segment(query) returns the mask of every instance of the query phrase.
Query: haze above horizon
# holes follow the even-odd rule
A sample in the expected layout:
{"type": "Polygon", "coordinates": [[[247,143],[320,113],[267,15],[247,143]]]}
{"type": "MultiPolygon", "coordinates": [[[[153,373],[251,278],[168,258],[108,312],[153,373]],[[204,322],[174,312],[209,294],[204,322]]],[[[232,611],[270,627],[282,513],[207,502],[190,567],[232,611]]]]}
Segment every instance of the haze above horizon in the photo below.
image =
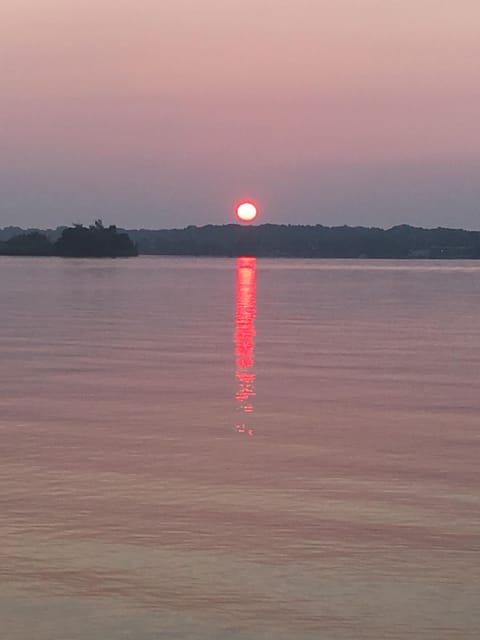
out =
{"type": "Polygon", "coordinates": [[[480,108],[480,5],[474,0],[445,1],[439,0],[273,0],[162,0],[144,0],[139,6],[127,1],[5,0],[0,23],[1,114],[2,150],[0,161],[0,228],[9,225],[49,227],[100,218],[126,228],[164,228],[235,222],[235,202],[252,198],[261,205],[258,223],[390,226],[397,224],[478,228],[480,147],[477,119],[480,108]]]}

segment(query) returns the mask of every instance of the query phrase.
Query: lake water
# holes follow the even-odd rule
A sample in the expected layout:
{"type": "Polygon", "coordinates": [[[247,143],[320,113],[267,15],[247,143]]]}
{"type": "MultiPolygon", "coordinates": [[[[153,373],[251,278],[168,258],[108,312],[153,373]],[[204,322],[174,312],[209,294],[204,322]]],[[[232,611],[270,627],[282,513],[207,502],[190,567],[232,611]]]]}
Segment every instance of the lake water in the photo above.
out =
{"type": "Polygon", "coordinates": [[[480,262],[319,261],[142,257],[128,261],[0,258],[0,638],[4,640],[267,640],[471,640],[480,638],[480,262]]]}

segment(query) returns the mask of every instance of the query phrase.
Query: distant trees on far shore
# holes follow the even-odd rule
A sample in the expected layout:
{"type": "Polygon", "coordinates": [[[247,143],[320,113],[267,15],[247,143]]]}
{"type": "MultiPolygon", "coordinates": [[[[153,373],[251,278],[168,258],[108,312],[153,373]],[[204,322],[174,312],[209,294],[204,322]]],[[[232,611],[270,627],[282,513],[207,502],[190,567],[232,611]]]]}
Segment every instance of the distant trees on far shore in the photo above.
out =
{"type": "Polygon", "coordinates": [[[15,235],[0,244],[0,254],[15,256],[51,256],[74,257],[129,257],[138,255],[138,251],[135,245],[126,233],[119,233],[114,225],[105,228],[101,220],[96,220],[94,224],[88,227],[78,224],[63,229],[59,238],[53,242],[45,234],[35,231],[15,235]]]}
{"type": "Polygon", "coordinates": [[[404,225],[396,226],[386,230],[380,228],[343,226],[331,227],[320,225],[283,225],[271,224],[244,226],[236,224],[222,225],[190,226],[183,229],[153,230],[144,229],[128,230],[129,235],[142,254],[213,256],[236,256],[320,258],[442,259],[480,258],[480,232],[444,228],[426,229],[404,225]]]}
{"type": "Polygon", "coordinates": [[[52,255],[52,244],[47,236],[37,231],[15,235],[5,242],[0,243],[0,254],[5,255],[47,256],[52,255]]]}
{"type": "Polygon", "coordinates": [[[70,257],[125,257],[139,254],[211,256],[237,256],[248,255],[262,257],[423,259],[480,259],[480,232],[445,228],[424,229],[407,225],[401,225],[388,229],[344,226],[328,227],[321,225],[282,225],[270,224],[246,226],[235,224],[222,225],[190,226],[183,229],[152,230],[148,229],[119,230],[113,225],[105,228],[101,220],[97,220],[94,224],[88,227],[79,224],[67,228],[63,227],[41,233],[37,229],[18,234],[18,228],[8,228],[0,231],[0,255],[48,255],[70,257]]]}

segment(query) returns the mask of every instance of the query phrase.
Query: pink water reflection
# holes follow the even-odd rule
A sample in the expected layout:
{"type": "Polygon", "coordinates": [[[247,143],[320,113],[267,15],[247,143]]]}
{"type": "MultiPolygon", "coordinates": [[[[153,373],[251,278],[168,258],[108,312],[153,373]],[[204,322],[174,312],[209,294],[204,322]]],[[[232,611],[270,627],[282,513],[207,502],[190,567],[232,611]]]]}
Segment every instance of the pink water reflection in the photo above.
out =
{"type": "Polygon", "coordinates": [[[238,382],[238,388],[236,393],[237,407],[240,415],[235,427],[238,432],[254,436],[254,431],[251,421],[251,415],[254,411],[255,385],[255,342],[256,294],[256,257],[239,257],[237,264],[236,326],[235,335],[236,357],[236,378],[238,382]]]}

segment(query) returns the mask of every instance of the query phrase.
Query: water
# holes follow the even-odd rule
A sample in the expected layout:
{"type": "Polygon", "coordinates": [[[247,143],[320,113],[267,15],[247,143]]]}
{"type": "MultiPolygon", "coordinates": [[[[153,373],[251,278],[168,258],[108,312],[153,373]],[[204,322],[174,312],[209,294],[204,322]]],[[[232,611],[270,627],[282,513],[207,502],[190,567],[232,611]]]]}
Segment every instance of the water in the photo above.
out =
{"type": "Polygon", "coordinates": [[[480,499],[478,464],[480,449],[480,262],[444,262],[244,260],[143,257],[125,261],[0,258],[0,638],[7,640],[226,639],[230,640],[477,639],[480,635],[479,579],[480,499]]]}

